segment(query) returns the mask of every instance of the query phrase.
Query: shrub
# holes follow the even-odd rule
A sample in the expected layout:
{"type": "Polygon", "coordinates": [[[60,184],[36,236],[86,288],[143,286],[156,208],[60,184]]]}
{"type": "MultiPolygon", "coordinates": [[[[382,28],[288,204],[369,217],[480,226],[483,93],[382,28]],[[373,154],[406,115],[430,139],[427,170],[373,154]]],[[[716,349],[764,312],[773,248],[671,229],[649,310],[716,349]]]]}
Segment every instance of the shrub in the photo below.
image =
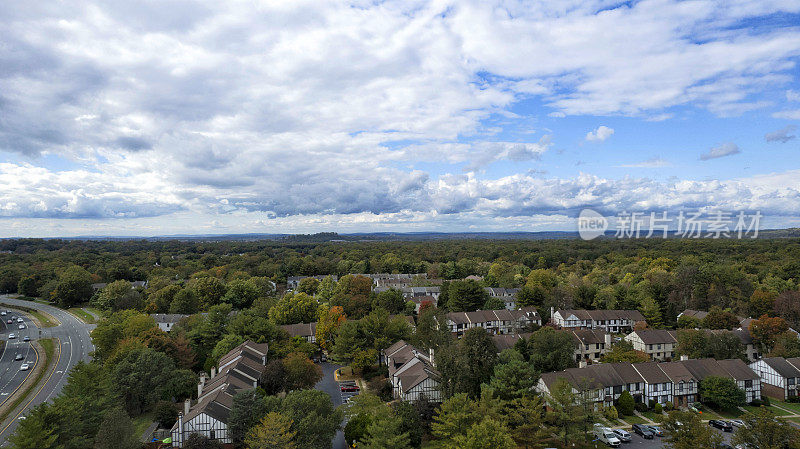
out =
{"type": "Polygon", "coordinates": [[[675,408],[673,403],[668,401],[664,404],[664,409],[668,411],[670,411],[674,409],[675,408]]]}
{"type": "Polygon", "coordinates": [[[163,401],[158,403],[155,409],[154,418],[159,424],[161,428],[171,428],[177,419],[178,415],[178,412],[175,407],[171,402],[163,401]]]}
{"type": "Polygon", "coordinates": [[[792,396],[787,399],[787,402],[794,403],[800,403],[800,396],[792,396]]]}
{"type": "Polygon", "coordinates": [[[610,420],[617,420],[619,417],[619,415],[616,407],[612,406],[611,406],[604,409],[603,413],[606,418],[610,420]]]}
{"type": "Polygon", "coordinates": [[[624,416],[633,414],[634,406],[634,400],[631,394],[627,391],[623,391],[619,398],[617,402],[617,408],[619,415],[624,416]]]}
{"type": "Polygon", "coordinates": [[[391,383],[387,380],[382,378],[374,378],[373,380],[369,381],[367,385],[370,391],[374,392],[377,395],[384,401],[391,401],[393,396],[392,387],[391,383]]]}
{"type": "Polygon", "coordinates": [[[761,400],[757,399],[756,399],[752,401],[751,400],[750,405],[756,407],[760,407],[763,403],[761,400]]]}
{"type": "Polygon", "coordinates": [[[648,409],[654,409],[656,402],[654,399],[649,399],[648,402],[648,409]]]}
{"type": "Polygon", "coordinates": [[[770,399],[767,397],[765,396],[761,398],[762,404],[765,406],[770,406],[770,399]]]}
{"type": "Polygon", "coordinates": [[[656,403],[653,409],[656,414],[662,414],[663,412],[663,408],[661,404],[657,403],[656,403]]]}
{"type": "Polygon", "coordinates": [[[648,410],[648,408],[646,404],[642,403],[636,403],[634,409],[639,412],[644,412],[648,410]]]}

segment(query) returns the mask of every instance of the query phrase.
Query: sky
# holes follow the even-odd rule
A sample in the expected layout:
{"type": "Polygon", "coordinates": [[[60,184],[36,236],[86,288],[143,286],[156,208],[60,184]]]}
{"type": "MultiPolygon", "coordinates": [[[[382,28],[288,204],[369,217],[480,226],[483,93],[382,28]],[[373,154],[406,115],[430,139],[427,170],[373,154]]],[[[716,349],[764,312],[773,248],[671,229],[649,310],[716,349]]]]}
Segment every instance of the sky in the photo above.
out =
{"type": "Polygon", "coordinates": [[[800,227],[800,0],[651,0],[623,2],[602,0],[314,1],[65,1],[18,2],[0,12],[0,237],[143,236],[182,234],[575,230],[577,213],[588,207],[608,216],[655,211],[761,211],[765,228],[800,227]]]}

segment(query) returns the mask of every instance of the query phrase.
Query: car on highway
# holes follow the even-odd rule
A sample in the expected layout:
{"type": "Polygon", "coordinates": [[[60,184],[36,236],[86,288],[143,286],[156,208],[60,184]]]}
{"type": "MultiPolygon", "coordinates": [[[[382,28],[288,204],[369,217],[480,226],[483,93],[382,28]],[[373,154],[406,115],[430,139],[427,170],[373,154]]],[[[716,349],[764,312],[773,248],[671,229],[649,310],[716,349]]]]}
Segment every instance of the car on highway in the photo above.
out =
{"type": "Polygon", "coordinates": [[[631,442],[632,438],[630,433],[622,429],[612,429],[613,432],[621,442],[631,442]]]}
{"type": "Polygon", "coordinates": [[[24,324],[20,324],[18,327],[18,329],[22,330],[25,329],[25,325],[24,324]]]}
{"type": "Polygon", "coordinates": [[[24,342],[28,342],[30,341],[30,337],[29,336],[25,336],[23,339],[24,342]]]}
{"type": "Polygon", "coordinates": [[[29,368],[29,364],[25,363],[24,363],[20,366],[20,370],[23,371],[28,370],[29,368]]]}
{"type": "Polygon", "coordinates": [[[633,424],[632,428],[632,432],[637,434],[641,436],[646,439],[654,439],[654,433],[648,428],[650,427],[640,424],[633,424]]]}
{"type": "Polygon", "coordinates": [[[713,427],[720,429],[726,432],[732,432],[733,428],[733,426],[729,422],[721,420],[717,420],[715,419],[709,421],[708,424],[713,427]]]}
{"type": "Polygon", "coordinates": [[[17,354],[16,353],[15,358],[16,361],[23,360],[24,358],[22,354],[17,354]]]}
{"type": "Polygon", "coordinates": [[[25,321],[21,318],[17,318],[17,322],[19,323],[23,323],[25,321]]]}
{"type": "Polygon", "coordinates": [[[13,333],[10,333],[8,337],[10,339],[15,339],[16,337],[17,336],[13,333]]]}
{"type": "Polygon", "coordinates": [[[1,311],[0,314],[0,316],[6,316],[7,314],[7,312],[5,311],[1,311]]]}
{"type": "Polygon", "coordinates": [[[7,324],[12,324],[13,322],[13,320],[9,319],[8,321],[7,319],[7,324]]]}
{"type": "Polygon", "coordinates": [[[653,434],[660,437],[664,436],[662,431],[658,426],[650,425],[646,425],[653,434]]]}

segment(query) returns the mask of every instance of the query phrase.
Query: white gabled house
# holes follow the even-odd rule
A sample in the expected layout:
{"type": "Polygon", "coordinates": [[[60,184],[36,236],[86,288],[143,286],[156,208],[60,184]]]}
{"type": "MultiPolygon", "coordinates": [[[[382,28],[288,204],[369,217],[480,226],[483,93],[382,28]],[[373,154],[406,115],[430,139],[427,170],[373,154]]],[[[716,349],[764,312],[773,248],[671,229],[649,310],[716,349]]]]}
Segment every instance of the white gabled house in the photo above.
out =
{"type": "Polygon", "coordinates": [[[557,310],[551,309],[551,321],[557,328],[579,328],[596,329],[600,328],[613,333],[633,330],[638,323],[646,323],[645,319],[639,311],[635,310],[557,310]]]}
{"type": "Polygon", "coordinates": [[[800,358],[795,358],[771,357],[761,359],[750,364],[750,368],[758,374],[761,379],[762,385],[762,393],[767,396],[782,400],[786,400],[798,396],[798,384],[800,384],[800,358]]]}
{"type": "Polygon", "coordinates": [[[386,360],[392,385],[394,397],[403,401],[417,401],[424,397],[433,402],[441,402],[441,393],[439,389],[439,373],[435,370],[432,352],[425,354],[404,341],[400,340],[385,350],[386,360]]]}

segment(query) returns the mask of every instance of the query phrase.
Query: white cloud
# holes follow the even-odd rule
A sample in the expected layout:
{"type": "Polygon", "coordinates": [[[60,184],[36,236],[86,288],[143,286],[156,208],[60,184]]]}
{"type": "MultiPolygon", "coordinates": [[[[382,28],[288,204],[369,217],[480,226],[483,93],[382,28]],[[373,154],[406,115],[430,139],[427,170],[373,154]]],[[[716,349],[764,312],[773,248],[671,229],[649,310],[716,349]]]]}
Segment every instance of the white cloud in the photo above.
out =
{"type": "Polygon", "coordinates": [[[768,142],[776,142],[785,143],[797,137],[792,133],[798,128],[794,125],[788,125],[781,129],[765,134],[765,140],[768,142]]]}
{"type": "Polygon", "coordinates": [[[660,168],[667,167],[673,165],[669,162],[659,157],[654,157],[644,161],[636,163],[619,165],[620,167],[629,168],[660,168]]]}
{"type": "Polygon", "coordinates": [[[704,161],[717,158],[738,154],[742,151],[740,149],[735,143],[729,142],[716,147],[710,149],[707,153],[701,154],[700,159],[704,161]]]}
{"type": "Polygon", "coordinates": [[[791,90],[787,90],[786,93],[786,97],[788,101],[792,102],[796,102],[800,101],[800,91],[791,90]]]}
{"type": "Polygon", "coordinates": [[[800,109],[796,110],[785,110],[773,113],[772,117],[781,119],[796,120],[800,120],[800,109]]]}
{"type": "Polygon", "coordinates": [[[614,129],[602,125],[594,130],[587,133],[585,139],[592,142],[600,142],[604,141],[614,134],[614,129]]]}

